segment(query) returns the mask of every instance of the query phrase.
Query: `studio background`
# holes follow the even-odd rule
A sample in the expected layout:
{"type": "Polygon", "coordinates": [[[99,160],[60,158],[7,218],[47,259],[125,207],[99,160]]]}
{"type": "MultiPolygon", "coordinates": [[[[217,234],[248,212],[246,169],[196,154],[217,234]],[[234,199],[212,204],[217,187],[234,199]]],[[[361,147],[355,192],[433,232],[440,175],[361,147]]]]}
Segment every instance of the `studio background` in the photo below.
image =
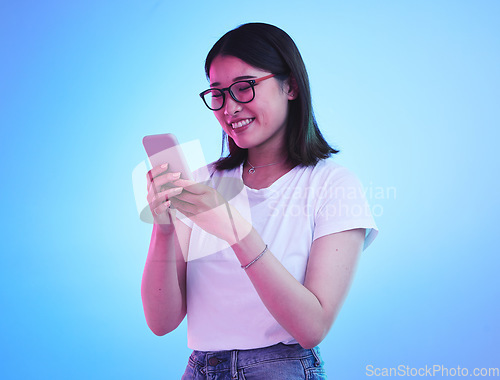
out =
{"type": "Polygon", "coordinates": [[[331,331],[320,347],[331,379],[366,379],[366,367],[433,366],[479,368],[500,367],[499,255],[497,225],[499,212],[498,175],[500,30],[498,20],[500,5],[497,1],[260,1],[247,2],[91,1],[0,1],[0,139],[2,220],[0,242],[0,377],[4,379],[180,379],[188,358],[185,320],[175,332],[158,338],[147,328],[140,299],[140,284],[152,226],[139,220],[132,185],[132,172],[146,157],[141,142],[143,135],[174,132],[182,143],[198,139],[208,162],[220,157],[220,126],[197,94],[208,87],[203,68],[207,51],[227,31],[247,21],[272,22],[289,33],[299,47],[309,72],[316,117],[327,140],[342,152],[334,159],[359,175],[381,233],[362,256],[351,291],[331,331]]]}

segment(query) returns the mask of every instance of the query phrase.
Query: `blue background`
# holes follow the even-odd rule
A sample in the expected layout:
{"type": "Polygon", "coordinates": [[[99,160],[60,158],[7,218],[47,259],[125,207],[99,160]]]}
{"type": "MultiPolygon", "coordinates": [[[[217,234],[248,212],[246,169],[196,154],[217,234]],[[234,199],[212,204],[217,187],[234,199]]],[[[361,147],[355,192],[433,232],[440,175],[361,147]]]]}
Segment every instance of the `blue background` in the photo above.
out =
{"type": "Polygon", "coordinates": [[[142,312],[140,284],[152,226],[139,221],[131,181],[133,169],[146,158],[141,142],[145,134],[174,132],[182,143],[199,138],[207,161],[215,160],[220,152],[220,126],[197,96],[207,85],[202,65],[209,49],[224,32],[250,20],[273,23],[287,31],[298,44],[309,72],[316,117],[329,142],[342,151],[335,159],[356,173],[364,185],[381,234],[363,254],[352,289],[338,318],[321,347],[330,377],[341,379],[365,378],[366,366],[382,367],[440,365],[450,368],[500,367],[499,251],[496,224],[499,220],[497,143],[499,136],[500,3],[496,1],[252,1],[180,2],[156,1],[0,1],[0,139],[2,220],[1,225],[0,306],[0,377],[7,379],[179,379],[188,359],[185,321],[175,332],[160,338],[149,331],[142,312]]]}

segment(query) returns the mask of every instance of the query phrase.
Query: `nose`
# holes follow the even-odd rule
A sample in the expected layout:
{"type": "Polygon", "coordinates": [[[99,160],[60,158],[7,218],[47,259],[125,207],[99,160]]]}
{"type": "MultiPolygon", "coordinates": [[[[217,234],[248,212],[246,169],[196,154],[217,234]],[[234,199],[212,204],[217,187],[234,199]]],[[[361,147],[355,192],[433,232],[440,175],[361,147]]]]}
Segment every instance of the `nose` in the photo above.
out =
{"type": "Polygon", "coordinates": [[[241,111],[242,107],[242,104],[237,102],[228,94],[228,95],[225,100],[224,110],[224,114],[226,115],[230,115],[231,116],[236,114],[241,111]]]}

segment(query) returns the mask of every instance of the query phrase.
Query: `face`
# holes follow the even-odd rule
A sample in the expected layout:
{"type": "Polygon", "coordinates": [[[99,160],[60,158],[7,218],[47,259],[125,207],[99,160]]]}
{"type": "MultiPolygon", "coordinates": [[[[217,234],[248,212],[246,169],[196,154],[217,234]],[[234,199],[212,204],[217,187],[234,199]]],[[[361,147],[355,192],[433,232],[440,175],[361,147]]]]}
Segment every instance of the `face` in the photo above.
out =
{"type": "MultiPolygon", "coordinates": [[[[255,84],[255,98],[249,103],[237,103],[227,91],[225,95],[225,103],[222,109],[213,112],[224,130],[234,141],[239,147],[248,149],[257,148],[282,149],[285,139],[285,131],[288,109],[288,101],[294,98],[289,93],[287,83],[281,83],[274,77],[255,84]]],[[[211,87],[216,88],[226,88],[238,80],[257,79],[269,75],[270,73],[254,67],[235,57],[229,56],[217,56],[212,62],[209,72],[211,87]]]]}

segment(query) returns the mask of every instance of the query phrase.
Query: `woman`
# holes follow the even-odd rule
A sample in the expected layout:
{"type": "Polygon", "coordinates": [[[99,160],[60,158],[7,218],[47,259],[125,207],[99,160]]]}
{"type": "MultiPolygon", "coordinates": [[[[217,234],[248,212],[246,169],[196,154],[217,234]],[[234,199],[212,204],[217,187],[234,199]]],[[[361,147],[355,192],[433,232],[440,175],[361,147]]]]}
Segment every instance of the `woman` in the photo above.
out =
{"type": "Polygon", "coordinates": [[[347,293],[360,252],[376,237],[377,230],[357,178],[350,172],[327,157],[338,152],[329,146],[320,133],[313,114],[308,78],[301,56],[291,38],[283,30],[267,24],[251,23],[230,31],[217,42],[207,56],[205,68],[211,88],[199,94],[222,126],[230,152],[196,176],[196,182],[179,179],[179,173],[167,172],[168,164],[153,168],[148,174],[148,199],[155,221],[142,284],[143,304],[148,325],[155,334],[163,335],[175,329],[187,313],[188,323],[188,346],[193,349],[183,379],[201,378],[210,374],[217,379],[309,379],[326,377],[318,346],[328,333],[347,293]]]}

